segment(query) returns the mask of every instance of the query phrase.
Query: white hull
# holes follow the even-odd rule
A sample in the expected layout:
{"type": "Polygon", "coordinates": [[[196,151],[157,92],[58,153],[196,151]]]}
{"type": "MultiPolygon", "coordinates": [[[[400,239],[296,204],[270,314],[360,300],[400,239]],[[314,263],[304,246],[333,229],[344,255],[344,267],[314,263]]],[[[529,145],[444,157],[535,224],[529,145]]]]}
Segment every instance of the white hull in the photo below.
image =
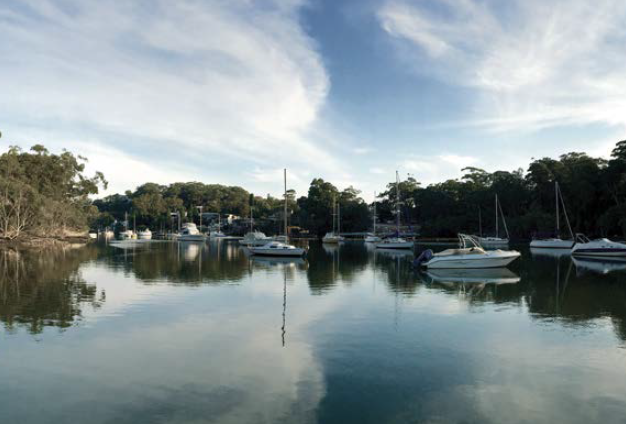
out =
{"type": "Polygon", "coordinates": [[[288,257],[303,257],[307,250],[301,248],[289,249],[272,249],[261,247],[254,247],[249,249],[252,254],[262,256],[288,257]]]}
{"type": "Polygon", "coordinates": [[[379,237],[377,236],[368,236],[363,240],[367,243],[375,243],[380,242],[383,240],[379,237]]]}
{"type": "Polygon", "coordinates": [[[589,240],[586,237],[579,235],[576,244],[572,250],[572,255],[579,257],[604,258],[622,258],[626,257],[626,244],[612,241],[607,239],[589,240]]]}
{"type": "Polygon", "coordinates": [[[508,246],[510,240],[506,239],[499,238],[485,237],[477,237],[477,238],[479,242],[482,246],[493,247],[504,247],[508,246]]]}
{"type": "Polygon", "coordinates": [[[626,258],[626,250],[618,250],[612,251],[600,250],[595,251],[587,251],[583,252],[577,251],[573,251],[571,255],[578,257],[604,258],[626,258]]]}
{"type": "Polygon", "coordinates": [[[559,248],[543,248],[531,247],[530,250],[532,257],[547,257],[558,258],[567,256],[571,256],[571,249],[559,248]]]}
{"type": "Polygon", "coordinates": [[[506,267],[520,256],[519,252],[500,252],[496,251],[498,255],[492,255],[490,251],[483,255],[478,254],[462,255],[456,255],[448,257],[434,257],[425,265],[427,269],[477,269],[500,268],[506,267]]]}
{"type": "Polygon", "coordinates": [[[97,233],[89,233],[89,238],[92,239],[97,239],[98,235],[97,233]]]}
{"type": "Polygon", "coordinates": [[[139,232],[138,235],[138,239],[143,240],[151,240],[152,238],[152,233],[150,232],[139,232]]]}
{"type": "Polygon", "coordinates": [[[532,240],[530,244],[530,248],[553,249],[571,249],[574,245],[574,240],[550,239],[543,239],[541,240],[532,240]]]}
{"type": "Polygon", "coordinates": [[[377,249],[413,249],[414,245],[414,241],[408,241],[401,239],[395,240],[387,240],[389,241],[384,240],[380,242],[375,245],[377,249]]]}

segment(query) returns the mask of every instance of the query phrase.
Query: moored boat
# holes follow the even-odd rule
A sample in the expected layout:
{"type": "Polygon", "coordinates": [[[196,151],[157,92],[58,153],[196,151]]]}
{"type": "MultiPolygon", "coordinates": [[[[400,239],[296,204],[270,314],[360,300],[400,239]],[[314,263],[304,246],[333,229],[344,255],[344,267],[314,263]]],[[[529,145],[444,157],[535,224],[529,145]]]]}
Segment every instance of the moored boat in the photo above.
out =
{"type": "Polygon", "coordinates": [[[398,173],[396,170],[396,237],[389,237],[385,238],[380,241],[375,243],[376,249],[413,249],[414,245],[414,241],[409,241],[405,239],[400,237],[400,211],[399,206],[400,192],[399,188],[400,186],[398,173]]]}
{"type": "Polygon", "coordinates": [[[195,223],[190,222],[183,224],[183,227],[176,239],[182,242],[203,242],[206,240],[206,236],[199,231],[195,223]]]}
{"type": "Polygon", "coordinates": [[[151,240],[153,235],[150,229],[146,228],[147,229],[141,230],[138,233],[138,239],[143,240],[151,240]]]}
{"type": "Polygon", "coordinates": [[[582,234],[577,234],[576,239],[576,243],[572,249],[572,256],[581,257],[619,258],[626,257],[626,244],[617,242],[604,238],[595,240],[591,240],[582,234]]]}
{"type": "Polygon", "coordinates": [[[530,244],[530,248],[553,249],[571,249],[574,247],[575,243],[574,237],[565,206],[558,182],[555,182],[555,189],[556,233],[556,237],[551,238],[533,239],[530,244]],[[560,209],[562,208],[571,239],[561,239],[560,234],[560,209]]]}
{"type": "Polygon", "coordinates": [[[261,246],[265,245],[271,241],[273,241],[272,238],[257,230],[249,232],[244,235],[243,239],[239,240],[240,245],[251,247],[254,246],[261,246]]]}
{"type": "Polygon", "coordinates": [[[430,269],[473,269],[496,268],[505,267],[521,256],[519,252],[515,251],[494,250],[486,251],[474,237],[463,234],[459,234],[461,248],[455,249],[448,249],[438,253],[434,253],[430,250],[424,251],[416,261],[417,265],[430,269]]]}

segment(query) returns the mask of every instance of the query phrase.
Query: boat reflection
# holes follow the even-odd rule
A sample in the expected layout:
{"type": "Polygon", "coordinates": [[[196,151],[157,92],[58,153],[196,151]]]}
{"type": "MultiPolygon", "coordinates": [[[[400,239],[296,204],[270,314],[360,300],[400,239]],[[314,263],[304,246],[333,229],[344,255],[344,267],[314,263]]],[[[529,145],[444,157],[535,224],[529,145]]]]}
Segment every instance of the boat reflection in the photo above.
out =
{"type": "Polygon", "coordinates": [[[572,261],[576,267],[577,273],[584,272],[591,272],[604,275],[614,272],[622,272],[626,271],[626,258],[616,258],[611,260],[584,258],[586,259],[572,257],[572,261]]]}
{"type": "Polygon", "coordinates": [[[493,284],[497,285],[506,284],[515,284],[520,281],[520,277],[512,271],[506,268],[495,268],[493,269],[446,269],[430,270],[422,274],[427,278],[427,283],[450,284],[493,284]]]}
{"type": "Polygon", "coordinates": [[[300,257],[264,257],[260,256],[250,255],[250,259],[252,259],[255,263],[264,264],[270,266],[281,265],[292,265],[301,266],[307,264],[307,262],[304,258],[300,257]]]}
{"type": "Polygon", "coordinates": [[[381,255],[395,258],[412,257],[414,256],[414,253],[412,249],[391,249],[377,248],[375,251],[376,254],[381,254],[381,255]]]}
{"type": "Polygon", "coordinates": [[[571,249],[564,249],[542,248],[530,248],[531,255],[534,257],[547,257],[556,258],[567,257],[571,256],[571,249]]]}

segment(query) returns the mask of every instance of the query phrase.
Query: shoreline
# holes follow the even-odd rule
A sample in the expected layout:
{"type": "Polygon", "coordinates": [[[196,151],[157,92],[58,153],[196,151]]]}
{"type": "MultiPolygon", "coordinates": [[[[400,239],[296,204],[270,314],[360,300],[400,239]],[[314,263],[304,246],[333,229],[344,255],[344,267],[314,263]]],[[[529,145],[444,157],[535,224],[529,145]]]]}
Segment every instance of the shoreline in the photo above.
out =
{"type": "Polygon", "coordinates": [[[88,244],[89,238],[87,237],[38,237],[28,236],[15,239],[8,239],[0,238],[0,251],[13,250],[42,250],[51,248],[66,247],[79,244],[84,245],[88,244]]]}

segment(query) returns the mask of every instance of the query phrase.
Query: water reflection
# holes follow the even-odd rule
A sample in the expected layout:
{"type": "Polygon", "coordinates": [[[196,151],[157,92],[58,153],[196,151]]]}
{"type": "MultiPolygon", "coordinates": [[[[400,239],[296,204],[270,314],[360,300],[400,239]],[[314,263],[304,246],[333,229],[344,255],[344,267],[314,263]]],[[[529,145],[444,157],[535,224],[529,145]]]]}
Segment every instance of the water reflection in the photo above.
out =
{"type": "Polygon", "coordinates": [[[0,336],[0,409],[7,422],[83,422],[86,415],[92,423],[168,422],[173,423],[210,422],[286,422],[355,423],[428,422],[528,422],[551,423],[621,422],[626,413],[626,368],[626,293],[624,264],[597,262],[591,264],[574,259],[525,251],[515,268],[495,270],[439,270],[417,273],[410,252],[382,251],[353,241],[330,247],[311,242],[308,258],[262,258],[249,255],[235,243],[213,242],[202,244],[153,243],[95,246],[53,253],[5,253],[0,264],[0,319],[11,332],[0,336]],[[47,326],[72,327],[63,333],[42,331],[47,326]],[[22,325],[37,336],[14,331],[22,325]]]}
{"type": "Polygon", "coordinates": [[[82,318],[84,307],[98,308],[106,300],[105,292],[98,292],[96,284],[84,281],[79,270],[81,264],[98,258],[98,249],[91,247],[71,247],[37,252],[0,251],[0,319],[8,331],[13,331],[20,327],[24,327],[33,334],[41,333],[45,327],[53,327],[66,328],[71,326],[82,318]]]}

